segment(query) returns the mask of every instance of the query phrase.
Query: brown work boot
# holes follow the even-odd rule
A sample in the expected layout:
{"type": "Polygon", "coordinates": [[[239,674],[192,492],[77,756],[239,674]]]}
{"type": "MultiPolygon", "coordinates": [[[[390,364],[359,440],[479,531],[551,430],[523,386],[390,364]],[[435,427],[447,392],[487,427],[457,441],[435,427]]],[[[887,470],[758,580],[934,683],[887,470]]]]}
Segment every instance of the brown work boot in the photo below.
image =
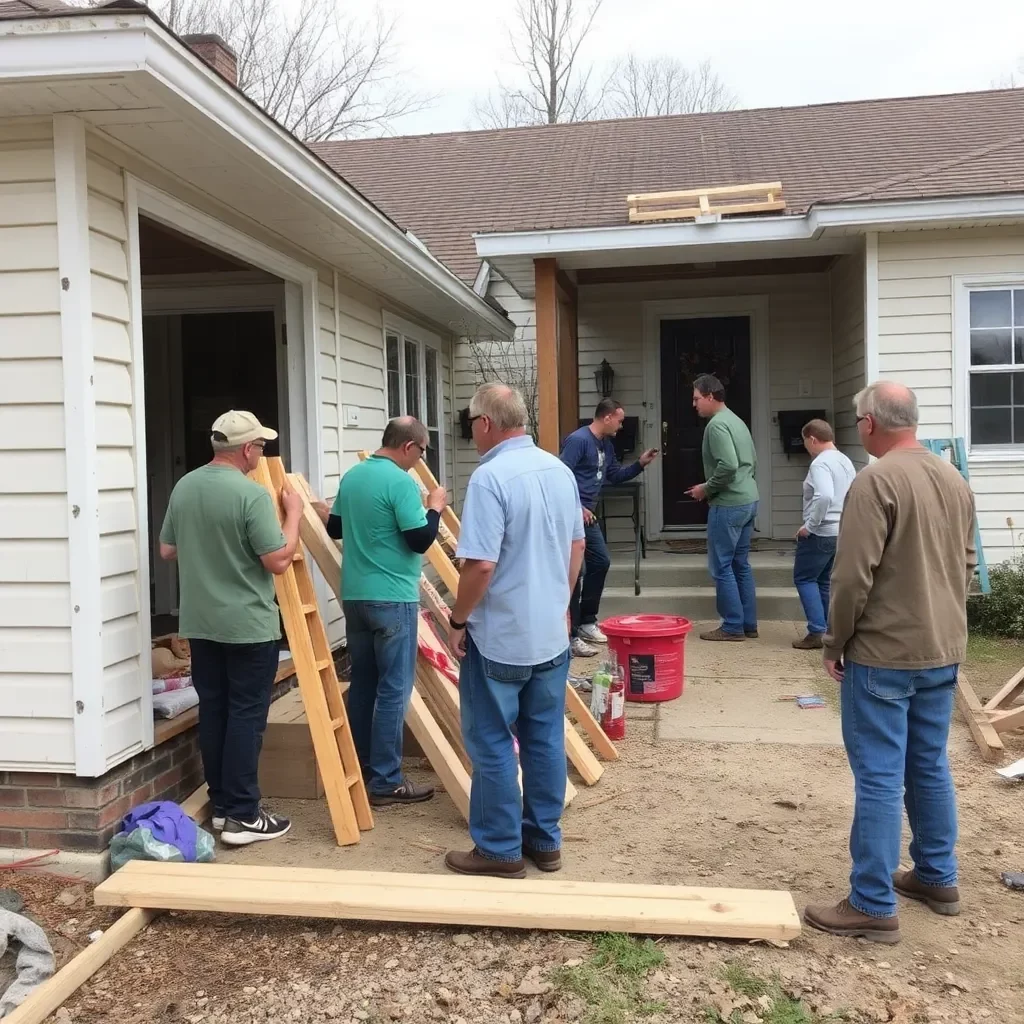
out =
{"type": "Polygon", "coordinates": [[[755,630],[745,630],[744,634],[747,639],[759,639],[759,634],[758,630],[754,629],[755,630]]]}
{"type": "Polygon", "coordinates": [[[793,641],[792,648],[799,650],[818,650],[824,648],[823,634],[813,633],[807,633],[805,637],[801,640],[793,641]]]}
{"type": "Polygon", "coordinates": [[[395,804],[407,804],[423,802],[429,800],[434,796],[435,790],[433,786],[417,784],[409,780],[405,780],[397,787],[389,792],[381,794],[372,792],[368,793],[370,804],[376,807],[380,807],[395,804]]]}
{"type": "Polygon", "coordinates": [[[817,905],[804,907],[804,920],[806,924],[819,930],[837,936],[855,938],[864,938],[869,941],[888,944],[897,944],[901,939],[898,916],[883,918],[874,917],[861,913],[851,906],[848,899],[844,899],[834,906],[817,905]]]}
{"type": "Polygon", "coordinates": [[[496,860],[485,857],[475,848],[469,852],[449,851],[445,856],[445,865],[454,872],[467,875],[484,875],[502,878],[525,878],[527,869],[522,858],[516,861],[510,862],[496,860]]]}
{"type": "Polygon", "coordinates": [[[562,866],[561,855],[559,850],[547,851],[536,850],[525,846],[523,848],[523,855],[534,863],[537,868],[544,872],[554,872],[560,870],[562,866]]]}
{"type": "Polygon", "coordinates": [[[958,886],[945,886],[927,885],[919,881],[914,870],[911,869],[895,873],[892,877],[894,889],[898,894],[907,898],[923,902],[935,913],[944,916],[957,916],[960,912],[960,898],[958,886]]]}
{"type": "Polygon", "coordinates": [[[700,639],[707,641],[742,642],[747,638],[743,633],[736,634],[726,632],[722,628],[718,628],[700,634],[700,639]]]}

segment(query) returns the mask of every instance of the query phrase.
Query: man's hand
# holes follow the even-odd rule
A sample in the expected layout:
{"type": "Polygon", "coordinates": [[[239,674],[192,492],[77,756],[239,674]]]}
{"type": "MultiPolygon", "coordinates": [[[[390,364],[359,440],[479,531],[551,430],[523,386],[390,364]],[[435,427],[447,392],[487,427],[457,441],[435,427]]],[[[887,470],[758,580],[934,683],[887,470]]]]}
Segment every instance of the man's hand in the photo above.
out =
{"type": "Polygon", "coordinates": [[[426,500],[426,507],[440,513],[444,510],[447,504],[447,493],[444,487],[439,486],[428,493],[426,500]]]}
{"type": "Polygon", "coordinates": [[[584,507],[582,511],[583,513],[583,518],[585,525],[591,525],[597,520],[594,512],[584,507]]]}
{"type": "Polygon", "coordinates": [[[648,466],[658,455],[658,449],[652,447],[641,454],[638,461],[644,467],[648,466]]]}
{"type": "Polygon", "coordinates": [[[844,668],[841,661],[837,661],[824,657],[823,662],[826,673],[836,682],[842,684],[844,677],[844,668]]]}
{"type": "Polygon", "coordinates": [[[705,484],[698,484],[684,492],[692,498],[698,501],[706,500],[706,488],[705,484]]]}
{"type": "Polygon", "coordinates": [[[323,523],[326,525],[330,514],[330,507],[325,501],[318,499],[311,501],[311,505],[323,523]]]}
{"type": "Polygon", "coordinates": [[[303,500],[301,495],[289,485],[286,483],[282,488],[280,494],[280,498],[282,506],[286,514],[290,516],[296,516],[302,513],[303,500]]]}
{"type": "Polygon", "coordinates": [[[461,660],[467,654],[466,645],[466,632],[465,628],[459,629],[449,626],[449,632],[448,637],[449,647],[455,657],[461,660]]]}
{"type": "Polygon", "coordinates": [[[798,531],[796,535],[797,539],[806,538],[810,536],[809,530],[805,527],[803,525],[798,531]]]}

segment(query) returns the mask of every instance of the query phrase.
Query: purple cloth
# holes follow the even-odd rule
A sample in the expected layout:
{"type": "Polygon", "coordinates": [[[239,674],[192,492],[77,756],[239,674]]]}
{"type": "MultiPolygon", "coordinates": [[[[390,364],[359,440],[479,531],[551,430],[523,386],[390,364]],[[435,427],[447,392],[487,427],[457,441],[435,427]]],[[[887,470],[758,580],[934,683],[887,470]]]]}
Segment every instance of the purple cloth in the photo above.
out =
{"type": "Polygon", "coordinates": [[[122,820],[121,831],[127,834],[139,826],[148,829],[157,840],[175,846],[182,854],[185,862],[194,862],[196,858],[197,826],[193,820],[187,816],[180,806],[170,801],[158,801],[144,804],[131,810],[122,820]]]}

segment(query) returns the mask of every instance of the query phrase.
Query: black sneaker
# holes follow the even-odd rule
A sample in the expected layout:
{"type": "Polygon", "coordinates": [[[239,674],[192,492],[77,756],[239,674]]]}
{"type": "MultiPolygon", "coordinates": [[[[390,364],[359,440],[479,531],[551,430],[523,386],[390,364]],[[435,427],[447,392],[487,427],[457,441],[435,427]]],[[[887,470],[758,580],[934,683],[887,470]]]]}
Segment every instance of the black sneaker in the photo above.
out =
{"type": "Polygon", "coordinates": [[[273,814],[261,809],[255,821],[251,822],[244,822],[231,817],[227,817],[221,836],[222,842],[229,845],[248,845],[255,842],[279,838],[287,833],[291,826],[290,820],[282,816],[273,814]]]}
{"type": "Polygon", "coordinates": [[[406,804],[423,802],[431,799],[435,794],[434,786],[422,785],[406,780],[401,785],[386,793],[379,793],[369,792],[369,801],[372,806],[385,806],[393,804],[406,804]]]}

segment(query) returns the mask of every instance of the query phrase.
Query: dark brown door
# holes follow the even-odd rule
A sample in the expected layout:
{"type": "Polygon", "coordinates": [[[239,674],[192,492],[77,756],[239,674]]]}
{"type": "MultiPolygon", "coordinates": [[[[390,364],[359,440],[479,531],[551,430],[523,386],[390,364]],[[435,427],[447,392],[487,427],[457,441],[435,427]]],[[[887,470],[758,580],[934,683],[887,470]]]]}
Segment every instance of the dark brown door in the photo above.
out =
{"type": "Polygon", "coordinates": [[[745,316],[728,316],[661,321],[661,385],[664,525],[669,528],[703,526],[707,520],[707,504],[686,497],[685,490],[704,480],[701,451],[704,423],[692,407],[693,380],[702,373],[712,373],[724,383],[728,407],[751,427],[751,365],[750,318],[745,316]]]}
{"type": "MultiPolygon", "coordinates": [[[[218,415],[231,409],[249,410],[264,424],[279,430],[275,318],[273,311],[255,311],[182,315],[182,367],[184,400],[186,472],[210,461],[210,427],[218,415]]],[[[279,442],[275,440],[267,445],[265,452],[268,456],[279,454],[279,442]]]]}

